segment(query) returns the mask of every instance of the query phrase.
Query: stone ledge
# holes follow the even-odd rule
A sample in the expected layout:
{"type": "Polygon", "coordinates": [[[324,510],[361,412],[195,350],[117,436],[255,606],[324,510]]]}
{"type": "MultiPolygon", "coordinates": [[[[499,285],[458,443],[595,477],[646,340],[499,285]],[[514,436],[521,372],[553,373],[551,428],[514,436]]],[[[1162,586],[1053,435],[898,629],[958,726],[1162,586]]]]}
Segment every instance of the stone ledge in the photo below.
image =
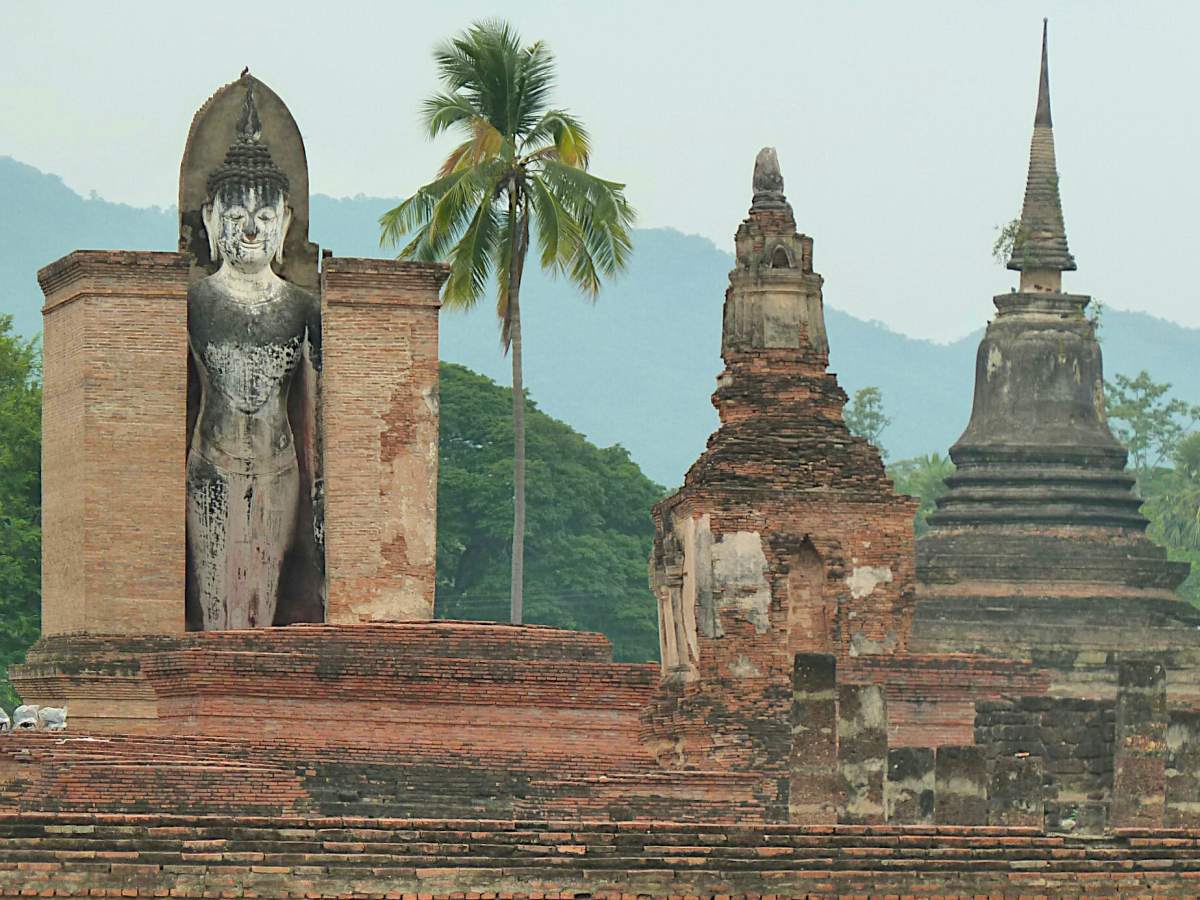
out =
{"type": "Polygon", "coordinates": [[[445,264],[368,258],[328,257],[323,260],[321,273],[322,293],[325,302],[338,305],[377,305],[441,307],[439,292],[449,273],[449,266],[445,264]]]}
{"type": "Polygon", "coordinates": [[[47,298],[43,310],[43,315],[84,295],[105,296],[163,297],[165,293],[179,292],[178,299],[183,301],[186,297],[189,269],[187,258],[181,253],[157,251],[126,251],[76,250],[39,270],[36,277],[47,298]]]}

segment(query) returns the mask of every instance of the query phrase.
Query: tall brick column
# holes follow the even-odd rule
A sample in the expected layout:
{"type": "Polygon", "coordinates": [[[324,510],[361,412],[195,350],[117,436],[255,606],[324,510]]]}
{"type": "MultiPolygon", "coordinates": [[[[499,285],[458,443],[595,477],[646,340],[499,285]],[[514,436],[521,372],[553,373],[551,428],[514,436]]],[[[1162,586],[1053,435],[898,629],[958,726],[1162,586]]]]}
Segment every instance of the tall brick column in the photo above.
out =
{"type": "Polygon", "coordinates": [[[887,822],[897,824],[931,824],[933,820],[935,789],[934,748],[904,748],[892,748],[888,752],[888,771],[885,786],[885,808],[887,822]]]}
{"type": "Polygon", "coordinates": [[[1133,660],[1120,663],[1117,701],[1113,796],[1109,823],[1115,827],[1161,827],[1164,819],[1168,713],[1166,699],[1166,670],[1161,662],[1150,660],[1133,660]]]}
{"type": "Polygon", "coordinates": [[[852,824],[882,824],[885,820],[885,782],[888,759],[888,723],[886,699],[882,685],[843,684],[837,687],[838,705],[837,748],[840,789],[838,822],[852,824]]]}
{"type": "Polygon", "coordinates": [[[43,564],[42,633],[165,634],[184,630],[185,494],[188,263],[177,253],[76,251],[37,273],[44,294],[43,509],[43,564]]]}
{"type": "Polygon", "coordinates": [[[941,746],[936,749],[935,760],[935,797],[934,820],[938,825],[986,825],[988,821],[987,783],[988,779],[987,765],[981,748],[976,746],[941,746]]]}
{"type": "Polygon", "coordinates": [[[323,340],[322,413],[324,441],[325,511],[325,554],[328,583],[327,622],[341,624],[369,621],[411,621],[432,619],[434,608],[438,442],[438,330],[439,290],[448,273],[445,265],[333,257],[325,259],[322,270],[323,340]]]}
{"type": "Polygon", "coordinates": [[[820,654],[796,654],[794,658],[793,697],[790,716],[790,725],[794,738],[788,773],[789,820],[810,824],[837,822],[838,782],[836,656],[820,654]]]}
{"type": "Polygon", "coordinates": [[[1166,734],[1167,756],[1165,771],[1165,826],[1172,828],[1200,828],[1200,713],[1193,711],[1177,711],[1169,713],[1169,722],[1166,734]]]}

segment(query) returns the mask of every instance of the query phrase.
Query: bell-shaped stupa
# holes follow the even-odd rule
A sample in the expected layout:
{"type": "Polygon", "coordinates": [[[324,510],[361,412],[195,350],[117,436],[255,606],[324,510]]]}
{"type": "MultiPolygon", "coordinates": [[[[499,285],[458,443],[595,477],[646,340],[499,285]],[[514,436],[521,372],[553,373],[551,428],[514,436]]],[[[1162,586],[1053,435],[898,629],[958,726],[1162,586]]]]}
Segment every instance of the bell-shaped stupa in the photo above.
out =
{"type": "Polygon", "coordinates": [[[1033,652],[1030,648],[1093,641],[1098,648],[1109,643],[1096,629],[1182,624],[1196,613],[1173,592],[1187,573],[1187,564],[1169,562],[1164,551],[1148,539],[1133,476],[1126,468],[1127,451],[1114,437],[1105,418],[1101,350],[1094,323],[1085,313],[1090,297],[1062,291],[1061,273],[1077,268],[1067,245],[1059,189],[1050,107],[1046,36],[1044,30],[1038,96],[1025,197],[1008,267],[1021,273],[1019,289],[993,298],[998,314],[988,326],[977,353],[973,410],[968,426],[950,452],[957,469],[930,520],[930,531],[918,541],[918,573],[923,589],[916,622],[929,649],[1033,652]]]}

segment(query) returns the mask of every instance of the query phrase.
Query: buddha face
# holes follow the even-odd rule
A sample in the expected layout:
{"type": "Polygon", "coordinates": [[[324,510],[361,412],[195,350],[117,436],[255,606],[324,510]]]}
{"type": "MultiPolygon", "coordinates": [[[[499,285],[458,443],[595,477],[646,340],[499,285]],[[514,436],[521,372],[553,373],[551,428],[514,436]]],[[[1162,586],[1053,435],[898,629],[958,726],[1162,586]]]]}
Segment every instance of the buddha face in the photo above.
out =
{"type": "Polygon", "coordinates": [[[252,187],[235,193],[220,192],[204,210],[205,227],[208,233],[212,257],[244,274],[255,274],[268,268],[272,260],[282,261],[283,245],[290,219],[290,210],[286,207],[285,198],[278,193],[273,197],[258,189],[252,187]]]}

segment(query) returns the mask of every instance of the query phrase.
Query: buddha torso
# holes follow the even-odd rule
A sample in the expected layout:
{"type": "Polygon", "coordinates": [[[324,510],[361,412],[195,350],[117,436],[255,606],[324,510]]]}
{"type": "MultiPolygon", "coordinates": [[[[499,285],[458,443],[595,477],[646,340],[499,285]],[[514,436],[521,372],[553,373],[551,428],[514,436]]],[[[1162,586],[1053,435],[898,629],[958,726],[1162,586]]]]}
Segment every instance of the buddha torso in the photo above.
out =
{"type": "Polygon", "coordinates": [[[307,340],[315,366],[319,366],[319,300],[314,294],[280,280],[260,300],[248,300],[213,276],[197,282],[189,292],[189,342],[203,390],[192,447],[212,461],[237,461],[246,473],[278,465],[280,458],[294,457],[293,440],[287,413],[288,389],[307,340]]]}

